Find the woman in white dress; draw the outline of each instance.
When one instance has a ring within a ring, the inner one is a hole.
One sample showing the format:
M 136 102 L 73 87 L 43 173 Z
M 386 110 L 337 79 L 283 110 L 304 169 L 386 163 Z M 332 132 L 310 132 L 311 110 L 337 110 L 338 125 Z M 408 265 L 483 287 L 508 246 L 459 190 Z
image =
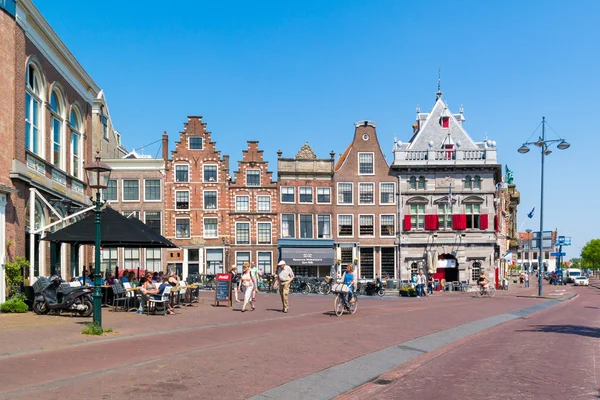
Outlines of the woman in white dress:
M 238 290 L 243 288 L 244 294 L 244 301 L 242 309 L 242 312 L 245 312 L 246 304 L 250 303 L 252 312 L 255 308 L 252 299 L 253 290 L 256 285 L 256 280 L 253 275 L 250 271 L 248 263 L 244 263 L 243 267 L 243 271 L 238 286 Z

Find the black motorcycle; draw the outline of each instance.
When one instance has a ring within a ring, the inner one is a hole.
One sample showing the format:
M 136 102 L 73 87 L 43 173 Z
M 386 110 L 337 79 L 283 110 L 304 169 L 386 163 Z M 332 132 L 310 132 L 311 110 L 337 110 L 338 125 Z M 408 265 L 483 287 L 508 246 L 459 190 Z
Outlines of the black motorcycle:
M 57 276 L 53 276 L 50 281 L 35 298 L 33 305 L 33 311 L 39 315 L 43 315 L 52 311 L 60 313 L 66 311 L 84 317 L 89 317 L 93 312 L 93 305 L 92 296 L 93 288 L 86 286 L 72 287 L 67 283 L 62 284 L 61 278 Z
M 382 296 L 386 295 L 381 282 L 367 282 L 364 291 L 366 295 L 370 295 L 371 296 L 376 294 L 382 297 Z

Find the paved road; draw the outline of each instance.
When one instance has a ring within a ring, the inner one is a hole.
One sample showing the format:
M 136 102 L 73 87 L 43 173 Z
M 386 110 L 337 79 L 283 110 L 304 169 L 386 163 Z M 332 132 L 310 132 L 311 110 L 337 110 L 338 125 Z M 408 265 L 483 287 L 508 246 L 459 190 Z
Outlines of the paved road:
M 122 329 L 130 335 L 59 348 L 48 345 L 46 350 L 0 357 L 0 398 L 21 399 L 41 398 L 46 399 L 123 399 L 184 398 L 241 399 L 250 397 L 295 380 L 403 342 L 488 317 L 539 304 L 542 300 L 516 297 L 510 293 L 501 293 L 494 299 L 480 299 L 464 293 L 439 296 L 424 299 L 408 298 L 381 299 L 362 297 L 358 314 L 339 317 L 332 316 L 333 297 L 311 296 L 296 296 L 292 298 L 291 313 L 280 313 L 280 302 L 276 296 L 260 296 L 257 311 L 244 313 L 205 305 L 190 310 L 186 309 L 176 316 L 118 316 L 130 324 Z M 41 328 L 46 336 L 69 329 L 62 324 L 58 327 L 35 328 L 36 336 Z M 14 335 L 20 331 L 15 329 L 10 332 L 0 332 L 0 341 L 9 336 L 14 344 L 20 342 Z M 25 330 L 20 341 L 28 341 Z M 135 329 L 136 323 L 143 327 L 142 331 Z
M 512 399 L 516 400 L 533 399 L 558 400 L 595 399 L 599 398 L 600 366 L 600 291 L 593 288 L 571 288 L 580 295 L 567 302 L 524 318 L 515 320 L 446 346 L 416 359 L 338 398 L 346 400 L 367 398 L 384 400 L 401 398 L 424 399 Z

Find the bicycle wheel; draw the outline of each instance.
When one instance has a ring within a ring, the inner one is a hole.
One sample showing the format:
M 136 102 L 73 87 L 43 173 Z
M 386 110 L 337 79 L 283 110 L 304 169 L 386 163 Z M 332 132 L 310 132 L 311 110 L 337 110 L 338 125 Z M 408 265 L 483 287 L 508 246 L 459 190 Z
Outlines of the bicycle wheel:
M 350 314 L 355 314 L 358 308 L 358 298 L 355 294 L 354 298 L 354 302 L 349 303 L 349 310 Z
M 488 293 L 489 297 L 494 297 L 496 293 L 496 289 L 493 287 L 489 287 L 488 289 Z
M 479 288 L 476 292 L 477 297 L 482 297 L 484 293 L 483 289 L 481 288 Z
M 310 293 L 311 289 L 310 285 L 307 283 L 305 283 L 303 288 L 302 289 L 302 294 L 304 295 L 308 295 L 306 294 Z
M 344 313 L 344 302 L 342 297 L 339 294 L 335 296 L 334 303 L 334 310 L 335 314 L 339 317 L 340 316 Z
M 319 294 L 325 294 L 325 287 L 326 283 L 325 282 L 321 282 L 317 287 L 317 290 Z

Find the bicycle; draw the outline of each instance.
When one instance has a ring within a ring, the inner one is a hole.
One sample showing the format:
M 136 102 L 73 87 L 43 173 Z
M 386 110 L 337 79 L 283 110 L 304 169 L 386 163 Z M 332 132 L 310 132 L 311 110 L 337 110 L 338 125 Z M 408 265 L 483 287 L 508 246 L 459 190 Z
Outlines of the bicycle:
M 349 302 L 347 299 L 349 289 L 347 285 L 337 284 L 338 285 L 333 285 L 332 292 L 336 294 L 334 301 L 334 312 L 338 317 L 343 315 L 344 311 L 348 310 L 350 314 L 355 314 L 358 308 L 358 297 L 356 293 L 354 293 L 353 298 L 354 302 Z
M 485 295 L 489 296 L 490 297 L 494 297 L 496 293 L 496 289 L 490 284 L 489 283 L 487 289 L 484 288 L 484 286 L 480 285 L 478 292 L 477 290 L 477 295 L 478 297 L 482 297 Z

